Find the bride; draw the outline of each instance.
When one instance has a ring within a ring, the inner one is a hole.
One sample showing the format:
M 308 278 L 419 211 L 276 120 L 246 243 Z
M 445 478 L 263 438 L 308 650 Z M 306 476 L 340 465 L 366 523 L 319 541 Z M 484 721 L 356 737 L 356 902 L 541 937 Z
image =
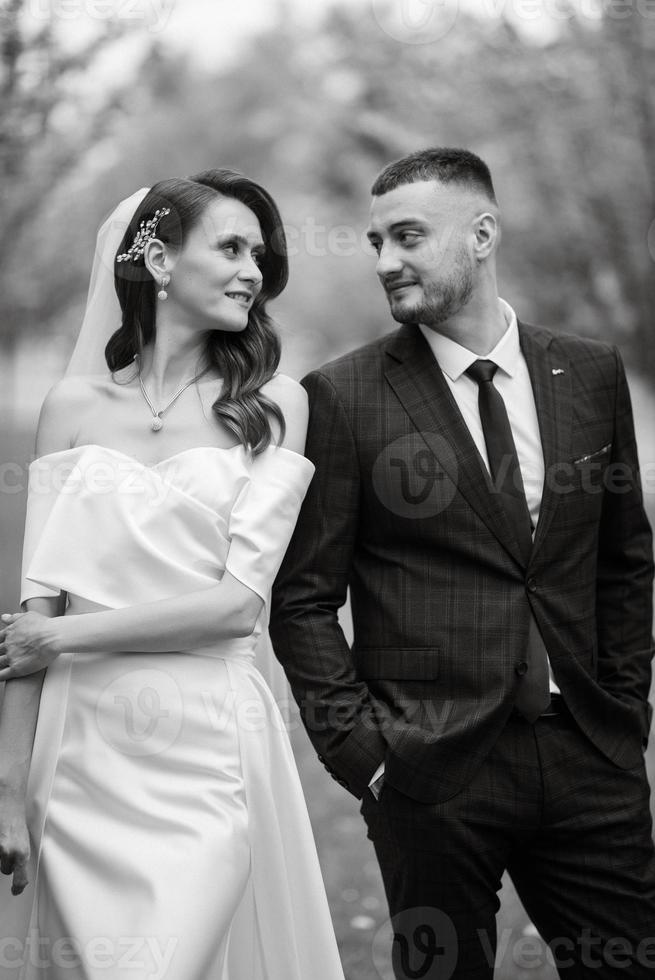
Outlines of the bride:
M 281 219 L 273 201 L 262 187 L 232 170 L 211 170 L 187 179 L 165 180 L 123 202 L 100 230 L 84 325 L 67 376 L 52 389 L 43 406 L 30 478 L 21 599 L 26 612 L 4 616 L 0 634 L 0 680 L 8 680 L 0 720 L 0 842 L 2 943 L 0 977 L 24 980 L 98 980 L 113 976 L 131 980 L 343 980 L 307 814 L 282 717 L 254 661 L 257 641 L 266 638 L 269 592 L 314 469 L 303 454 L 307 414 L 305 390 L 276 371 L 280 348 L 265 307 L 286 285 L 288 267 Z

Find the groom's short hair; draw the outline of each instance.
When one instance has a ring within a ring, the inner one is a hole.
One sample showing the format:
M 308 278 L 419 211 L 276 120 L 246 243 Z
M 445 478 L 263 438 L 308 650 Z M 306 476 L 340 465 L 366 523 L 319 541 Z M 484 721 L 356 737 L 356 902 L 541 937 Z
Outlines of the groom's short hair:
M 469 150 L 449 147 L 435 147 L 417 151 L 387 165 L 377 177 L 370 192 L 375 196 L 380 196 L 403 185 L 423 181 L 437 180 L 445 184 L 459 184 L 481 193 L 497 206 L 497 202 L 489 168 L 483 160 Z

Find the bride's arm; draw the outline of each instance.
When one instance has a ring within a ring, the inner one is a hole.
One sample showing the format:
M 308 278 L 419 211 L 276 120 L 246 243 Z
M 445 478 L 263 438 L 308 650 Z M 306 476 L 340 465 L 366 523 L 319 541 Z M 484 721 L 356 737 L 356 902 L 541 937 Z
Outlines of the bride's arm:
M 98 653 L 125 652 L 167 652 L 203 646 L 221 640 L 247 636 L 252 633 L 263 605 L 262 598 L 226 572 L 219 584 L 210 588 L 166 599 L 123 608 L 79 615 L 70 615 L 49 623 L 50 645 L 56 654 L 64 652 L 94 652 Z
M 263 598 L 226 572 L 220 583 L 214 587 L 166 599 L 113 610 L 93 612 L 50 619 L 29 613 L 3 616 L 3 639 L 0 645 L 0 681 L 23 676 L 48 666 L 61 653 L 88 653 L 149 652 L 161 653 L 195 649 L 222 640 L 248 636 L 252 633 L 263 604 Z
M 27 883 L 26 868 L 30 853 L 29 840 L 25 818 L 25 795 L 45 669 L 27 676 L 14 678 L 6 682 L 0 717 L 0 867 L 3 874 L 13 875 L 12 894 L 21 894 Z M 30 599 L 27 608 L 48 617 L 57 615 L 58 599 Z
M 0 712 L 0 869 L 3 874 L 13 875 L 12 894 L 20 894 L 27 884 L 26 869 L 29 856 L 29 839 L 25 819 L 25 796 L 40 702 L 41 692 L 46 670 L 40 669 L 25 676 L 2 677 L 6 682 Z M 40 416 L 36 439 L 36 455 L 40 456 L 69 447 L 71 442 L 62 434 L 60 419 L 54 419 L 49 411 L 47 398 Z M 61 597 L 32 597 L 24 603 L 24 608 L 44 624 L 61 614 L 62 601 Z

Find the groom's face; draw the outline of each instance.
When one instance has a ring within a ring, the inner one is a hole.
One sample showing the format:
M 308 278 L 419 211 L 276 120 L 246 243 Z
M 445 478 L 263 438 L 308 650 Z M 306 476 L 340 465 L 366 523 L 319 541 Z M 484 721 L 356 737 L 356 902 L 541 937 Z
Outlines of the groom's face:
M 376 271 L 387 296 L 392 315 L 399 322 L 418 322 L 434 327 L 460 311 L 467 304 L 474 290 L 476 266 L 472 248 L 474 243 L 473 216 L 480 208 L 466 188 L 451 184 L 445 185 L 433 179 L 402 185 L 373 199 L 367 235 L 378 256 Z

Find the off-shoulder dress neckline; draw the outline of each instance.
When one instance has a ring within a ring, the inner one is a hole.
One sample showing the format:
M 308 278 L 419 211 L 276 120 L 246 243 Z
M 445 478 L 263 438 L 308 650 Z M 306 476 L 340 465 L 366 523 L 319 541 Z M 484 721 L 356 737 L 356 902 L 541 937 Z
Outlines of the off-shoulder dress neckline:
M 230 447 L 205 446 L 189 447 L 153 463 L 149 464 L 142 462 L 135 457 L 120 450 L 95 443 L 87 443 L 48 453 L 36 458 L 31 465 L 57 457 L 73 453 L 81 453 L 86 450 L 97 449 L 110 454 L 119 456 L 146 470 L 154 470 L 188 454 L 196 452 L 212 452 L 222 454 L 233 454 L 237 455 L 235 451 L 239 450 L 244 454 L 248 455 L 244 446 L 240 443 Z M 305 461 L 310 462 L 307 458 L 301 454 L 282 446 L 276 446 L 270 445 L 261 454 L 273 452 L 281 452 Z

